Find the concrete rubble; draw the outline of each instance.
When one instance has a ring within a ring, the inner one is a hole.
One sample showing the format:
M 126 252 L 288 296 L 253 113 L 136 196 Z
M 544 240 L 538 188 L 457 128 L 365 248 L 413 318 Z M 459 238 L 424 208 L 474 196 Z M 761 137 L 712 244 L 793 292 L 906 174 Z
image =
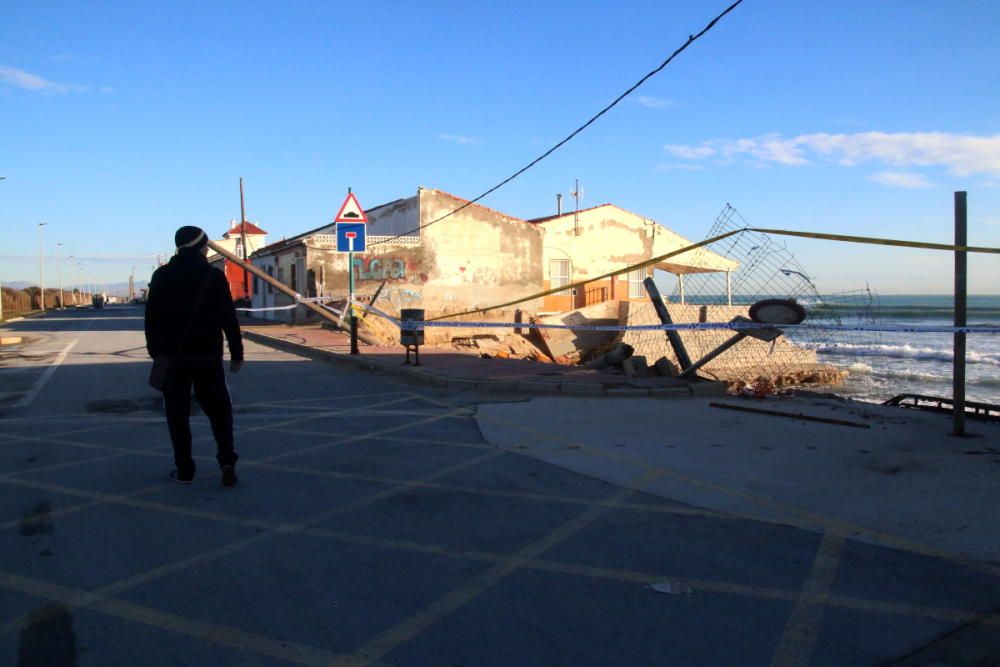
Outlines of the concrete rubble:
M 676 353 L 662 331 L 596 331 L 584 329 L 448 327 L 425 329 L 426 345 L 490 358 L 525 359 L 566 366 L 581 366 L 595 370 L 613 369 L 629 377 L 674 377 L 682 370 Z M 819 362 L 814 351 L 796 345 L 784 337 L 768 342 L 748 337 L 697 371 L 701 376 L 724 384 L 731 392 L 768 387 L 773 391 L 794 387 L 839 386 L 848 375 L 847 370 Z M 529 323 L 592 326 L 638 325 L 658 322 L 652 304 L 641 302 L 608 301 L 564 313 L 531 317 Z M 748 314 L 747 306 L 704 306 L 667 304 L 671 319 L 676 323 L 725 322 Z M 692 361 L 701 358 L 733 335 L 731 330 L 686 330 L 678 333 Z M 359 330 L 367 342 L 384 345 L 398 345 L 399 330 L 395 325 L 369 313 L 360 323 Z M 457 321 L 483 322 L 518 322 L 528 319 L 520 310 L 497 310 L 464 317 Z

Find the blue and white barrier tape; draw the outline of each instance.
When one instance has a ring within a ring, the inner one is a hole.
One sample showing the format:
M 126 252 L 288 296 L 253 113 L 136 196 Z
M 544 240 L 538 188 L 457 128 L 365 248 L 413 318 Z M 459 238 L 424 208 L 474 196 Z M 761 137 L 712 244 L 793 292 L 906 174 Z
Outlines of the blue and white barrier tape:
M 612 332 L 627 331 L 752 330 L 779 328 L 786 332 L 797 331 L 841 331 L 866 332 L 1000 334 L 1000 325 L 979 325 L 959 327 L 944 325 L 850 325 L 818 324 L 777 325 L 749 322 L 710 322 L 634 325 L 590 325 L 501 322 L 431 321 L 401 320 L 364 302 L 352 301 L 355 306 L 383 318 L 404 330 L 418 330 L 426 328 L 481 328 L 544 329 Z M 308 298 L 288 306 L 265 308 L 237 308 L 244 311 L 286 310 L 294 308 L 304 302 L 331 301 L 327 298 Z M 320 303 L 321 307 L 339 316 L 344 312 Z
M 616 332 L 621 331 L 747 330 L 780 328 L 784 331 L 853 331 L 921 333 L 1000 333 L 1000 326 L 990 325 L 957 327 L 944 325 L 880 325 L 876 326 L 819 324 L 775 325 L 752 322 L 711 322 L 635 325 L 586 325 L 535 323 L 493 322 L 427 321 L 401 320 L 367 304 L 354 301 L 355 305 L 384 318 L 404 330 L 417 330 L 421 328 L 502 328 L 555 329 Z
M 251 312 L 275 311 L 286 310 L 290 310 L 295 308 L 302 303 L 315 303 L 328 310 L 338 315 L 342 312 L 325 305 L 324 302 L 340 300 L 329 297 L 319 297 L 303 298 L 297 294 L 296 303 L 284 306 L 261 307 L 257 308 L 236 307 L 237 311 Z

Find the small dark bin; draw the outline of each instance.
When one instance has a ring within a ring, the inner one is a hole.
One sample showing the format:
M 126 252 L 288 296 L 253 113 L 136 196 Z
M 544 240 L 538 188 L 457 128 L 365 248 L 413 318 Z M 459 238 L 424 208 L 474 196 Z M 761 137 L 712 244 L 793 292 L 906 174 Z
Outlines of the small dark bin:
M 421 324 L 415 329 L 400 328 L 400 341 L 402 345 L 407 346 L 424 344 L 424 334 L 423 325 Z M 424 318 L 424 309 L 402 309 L 400 318 L 402 322 L 423 322 Z
M 418 324 L 415 328 L 400 328 L 400 343 L 406 347 L 406 359 L 404 364 L 410 364 L 409 354 L 412 345 L 416 356 L 415 361 L 415 365 L 420 365 L 419 354 L 419 346 L 424 343 L 424 332 L 422 324 Z M 401 309 L 401 314 L 400 318 L 402 323 L 413 322 L 423 322 L 424 318 L 424 309 Z

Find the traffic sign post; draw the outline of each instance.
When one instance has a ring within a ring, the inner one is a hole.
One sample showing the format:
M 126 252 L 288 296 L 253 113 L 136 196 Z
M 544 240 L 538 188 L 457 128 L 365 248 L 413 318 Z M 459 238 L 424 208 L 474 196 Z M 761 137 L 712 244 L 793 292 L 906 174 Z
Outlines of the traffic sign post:
M 335 217 L 337 245 L 338 252 L 348 252 L 349 296 L 348 302 L 351 342 L 351 355 L 359 354 L 358 344 L 357 321 L 354 310 L 354 267 L 353 260 L 354 252 L 364 252 L 365 248 L 367 216 L 349 187 L 348 195 Z

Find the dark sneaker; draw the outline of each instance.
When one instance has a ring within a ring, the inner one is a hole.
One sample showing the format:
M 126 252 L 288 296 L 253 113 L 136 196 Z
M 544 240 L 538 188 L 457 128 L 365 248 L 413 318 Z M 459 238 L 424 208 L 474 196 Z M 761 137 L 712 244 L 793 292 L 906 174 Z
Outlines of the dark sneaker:
M 184 484 L 189 484 L 193 482 L 194 476 L 193 472 L 186 475 L 182 475 L 179 470 L 175 469 L 170 473 L 170 479 L 176 482 Z
M 234 465 L 226 465 L 221 467 L 222 475 L 222 482 L 223 486 L 230 487 L 235 485 L 238 480 Z

